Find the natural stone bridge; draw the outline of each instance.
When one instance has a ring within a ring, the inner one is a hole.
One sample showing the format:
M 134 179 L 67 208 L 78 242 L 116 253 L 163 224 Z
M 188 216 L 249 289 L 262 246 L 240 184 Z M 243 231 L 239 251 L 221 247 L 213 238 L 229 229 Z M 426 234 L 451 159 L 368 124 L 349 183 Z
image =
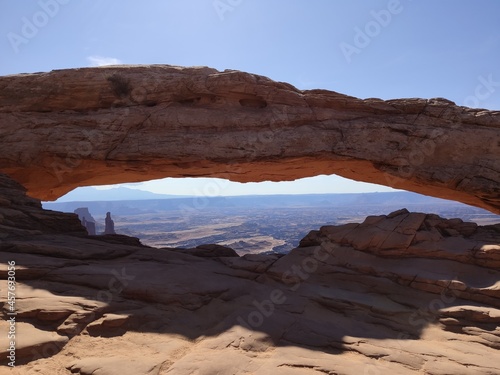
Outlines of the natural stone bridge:
M 24 185 L 31 196 L 44 200 L 54 199 L 79 186 L 138 181 L 167 177 L 220 177 L 242 182 L 271 180 L 282 181 L 323 174 L 335 174 L 356 180 L 380 184 L 462 202 L 500 213 L 500 112 L 460 107 L 445 99 L 363 100 L 324 90 L 301 91 L 288 84 L 276 82 L 261 76 L 235 71 L 220 72 L 206 67 L 186 68 L 162 65 L 158 66 L 129 66 L 77 69 L 0 77 L 0 169 Z

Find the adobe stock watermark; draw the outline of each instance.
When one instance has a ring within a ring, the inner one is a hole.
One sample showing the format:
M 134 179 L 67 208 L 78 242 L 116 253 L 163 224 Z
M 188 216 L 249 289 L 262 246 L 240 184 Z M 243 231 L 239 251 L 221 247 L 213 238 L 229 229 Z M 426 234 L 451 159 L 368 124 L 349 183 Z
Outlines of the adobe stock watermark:
M 384 175 L 385 179 L 389 186 L 396 186 L 396 184 L 404 180 L 407 180 L 413 177 L 419 167 L 425 163 L 431 156 L 435 154 L 438 144 L 444 143 L 449 138 L 444 129 L 433 129 L 430 133 L 428 138 L 411 138 L 412 142 L 407 157 L 401 158 L 401 159 L 397 168 L 397 174 L 394 175 L 387 172 Z
M 213 0 L 212 5 L 220 20 L 223 21 L 225 20 L 225 14 L 228 12 L 232 12 L 244 1 L 242 0 Z
M 453 288 L 455 279 L 449 283 L 447 287 L 442 290 L 439 296 L 431 300 L 428 304 L 426 308 L 420 308 L 412 313 L 411 314 L 408 319 L 408 325 L 421 331 L 427 325 L 435 323 L 439 318 L 439 314 L 440 310 L 452 305 L 452 303 L 461 295 L 461 289 Z M 406 355 L 405 348 L 412 344 L 410 332 L 400 332 L 397 337 L 396 341 L 396 345 L 399 352 L 395 353 L 391 356 L 391 361 L 396 362 L 398 357 L 402 355 Z M 382 375 L 382 370 L 376 364 L 369 364 L 364 367 L 363 375 Z
M 218 175 L 218 179 L 209 181 L 204 185 L 202 189 L 195 189 L 194 196 L 189 204 L 181 204 L 180 209 L 182 213 L 182 218 L 186 218 L 197 213 L 197 211 L 207 208 L 210 203 L 210 198 L 223 196 L 224 192 L 230 187 L 230 181 L 232 176 L 243 174 L 245 172 L 242 166 L 238 164 L 238 160 L 244 163 L 252 160 L 259 155 L 260 150 L 264 149 L 276 139 L 282 126 L 287 123 L 288 115 L 287 110 L 282 108 L 272 108 L 270 117 L 269 124 L 261 129 L 255 134 L 251 134 L 245 137 L 245 141 L 242 147 L 234 151 L 235 155 L 227 171 Z M 225 148 L 227 144 L 231 144 L 234 141 L 230 138 L 234 135 L 229 135 L 229 140 L 226 136 L 222 135 L 216 139 L 212 145 L 213 148 Z
M 20 32 L 18 33 L 12 31 L 7 34 L 7 38 L 12 48 L 16 54 L 20 52 L 20 47 L 29 43 L 39 32 L 43 28 L 48 25 L 50 19 L 56 17 L 60 10 L 62 5 L 68 4 L 71 0 L 39 0 L 37 3 L 40 9 L 34 13 L 31 17 L 21 17 L 21 25 Z
M 209 207 L 212 198 L 223 196 L 224 191 L 229 188 L 230 182 L 230 174 L 223 174 L 217 179 L 213 179 L 204 184 L 202 189 L 195 188 L 193 191 L 194 195 L 189 204 L 183 202 L 179 207 L 182 218 L 185 220 L 192 216 L 196 215 L 200 211 Z M 232 173 L 237 173 L 242 171 L 241 167 L 235 167 Z
M 297 291 L 303 282 L 309 278 L 311 274 L 317 271 L 320 262 L 324 262 L 330 257 L 332 252 L 338 245 L 334 244 L 334 246 L 328 249 L 322 246 L 318 246 L 314 251 L 312 255 L 305 258 L 298 264 L 291 265 L 291 268 L 283 273 L 281 281 L 287 285 L 289 290 L 293 292 Z M 241 315 L 236 319 L 240 325 L 250 330 L 260 327 L 264 322 L 266 318 L 270 318 L 276 310 L 276 305 L 282 305 L 287 301 L 287 297 L 281 288 L 275 288 L 269 294 L 269 298 L 260 301 L 254 300 L 252 303 L 255 308 L 244 319 Z
M 112 160 L 114 151 L 118 148 L 125 138 L 119 136 L 137 125 L 136 121 L 142 121 L 141 127 L 157 126 L 159 121 L 163 125 L 161 117 L 153 116 L 156 110 L 148 108 L 155 106 L 157 93 L 163 91 L 161 78 L 144 77 L 138 82 L 131 81 L 127 76 L 121 74 L 119 69 L 102 69 L 102 79 L 108 81 L 109 86 L 102 85 L 103 90 L 112 89 L 118 96 L 111 105 L 113 116 L 112 120 L 107 116 L 100 117 L 94 120 L 96 126 L 78 128 L 79 134 L 76 141 L 70 145 L 55 145 L 59 157 L 51 163 L 52 173 L 61 184 L 74 169 L 99 155 L 105 154 L 104 160 Z M 210 147 L 214 149 L 226 149 L 229 144 L 238 143 L 238 147 L 232 147 L 231 162 L 217 175 L 219 179 L 210 181 L 196 191 L 190 203 L 183 204 L 180 208 L 185 218 L 209 206 L 210 198 L 222 196 L 229 186 L 229 180 L 246 172 L 243 165 L 255 159 L 275 141 L 286 128 L 286 125 L 293 114 L 287 106 L 277 105 L 268 107 L 267 103 L 261 107 L 262 113 L 260 120 L 261 127 L 254 133 L 247 135 L 238 134 L 236 141 L 231 134 L 221 134 L 214 137 Z M 184 125 L 175 121 L 170 121 L 167 127 L 171 129 L 180 129 Z M 89 70 L 89 80 L 96 74 L 96 70 Z M 253 117 L 256 113 L 253 108 L 248 111 Z M 175 107 L 176 112 L 184 109 Z M 175 101 L 166 105 L 176 105 Z M 130 120 L 139 117 L 143 120 Z M 30 158 L 26 157 L 27 164 Z
M 109 281 L 106 289 L 98 291 L 94 299 L 109 305 L 115 298 L 120 295 L 128 284 L 136 278 L 136 275 L 127 274 L 126 267 L 122 267 L 119 272 L 117 269 L 112 269 Z M 50 342 L 31 350 L 32 361 L 53 356 L 60 352 L 67 343 L 54 342 Z M 70 338 L 77 335 L 90 323 L 98 318 L 97 311 L 102 310 L 101 308 L 97 308 L 78 320 L 78 324 L 68 328 L 63 333 Z M 36 368 L 32 368 L 27 370 L 26 374 L 38 374 L 39 372 Z M 65 374 L 68 372 L 64 369 L 59 369 L 61 374 Z
M 79 140 L 76 145 L 65 145 L 65 157 L 52 162 L 50 166 L 59 183 L 63 182 L 65 176 L 73 170 L 81 165 L 83 161 L 91 157 L 93 152 L 107 145 L 106 141 L 103 134 L 103 129 L 109 133 L 121 132 L 123 127 L 123 122 L 125 122 L 131 111 L 129 107 L 121 107 L 121 99 L 115 99 L 111 106 L 114 110 L 115 119 L 109 124 L 109 120 L 103 117 L 97 121 L 97 127 L 89 130 L 81 127 Z M 116 74 L 108 76 L 103 73 L 102 78 L 108 81 L 115 91 L 121 87 L 128 87 L 128 81 L 124 80 Z M 136 99 L 142 102 L 146 97 L 142 90 L 143 88 L 139 86 L 139 92 L 133 90 L 130 94 L 130 99 L 135 103 L 139 103 Z M 145 122 L 149 120 L 149 116 L 145 116 Z
M 466 97 L 464 101 L 464 105 L 471 108 L 479 108 L 482 101 L 485 101 L 491 97 L 496 91 L 500 86 L 500 81 L 494 81 L 493 74 L 489 74 L 486 78 L 481 74 L 477 79 L 480 83 L 475 87 L 474 94 Z
M 427 138 L 414 138 L 410 139 L 409 151 L 406 157 L 401 157 L 395 173 L 386 172 L 384 176 L 389 186 L 394 186 L 402 181 L 411 179 L 417 172 L 419 167 L 432 157 L 440 146 L 449 142 L 452 135 L 452 131 L 460 128 L 462 123 L 455 121 L 447 128 L 441 128 L 433 129 Z M 488 76 L 480 75 L 477 79 L 478 83 L 471 95 L 467 96 L 463 102 L 465 106 L 472 108 L 481 108 L 481 102 L 488 100 L 491 96 L 495 94 L 500 86 L 500 81 L 496 81 L 491 72 Z M 485 139 L 484 146 L 485 153 L 491 152 L 498 147 L 498 139 Z M 459 154 L 452 150 L 448 155 L 451 160 L 456 160 Z M 438 99 L 429 99 L 427 103 L 431 104 Z M 424 109 L 417 117 L 426 114 Z M 494 181 L 492 181 L 492 189 L 495 188 Z M 482 167 L 480 171 L 486 170 L 488 168 Z
M 404 9 L 404 8 L 400 0 L 389 0 L 385 9 L 379 10 L 371 10 L 370 13 L 372 19 L 365 24 L 363 28 L 357 27 L 353 28 L 355 32 L 352 43 L 340 42 L 339 46 L 347 62 L 351 63 L 354 54 L 359 54 L 370 45 L 373 40 L 380 35 L 383 30 L 388 27 L 396 15 L 400 14 Z

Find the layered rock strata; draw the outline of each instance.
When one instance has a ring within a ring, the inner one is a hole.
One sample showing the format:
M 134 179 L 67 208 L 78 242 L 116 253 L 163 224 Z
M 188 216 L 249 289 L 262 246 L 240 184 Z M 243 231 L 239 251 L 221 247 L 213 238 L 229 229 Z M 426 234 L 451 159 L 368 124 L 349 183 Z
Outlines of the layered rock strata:
M 42 234 L 65 233 L 78 234 L 83 235 L 87 233 L 81 224 L 76 214 L 68 214 L 55 211 L 43 210 L 40 200 L 26 196 L 26 189 L 18 183 L 0 172 L 0 239 L 19 237 L 24 237 L 29 238 L 33 235 Z
M 445 99 L 400 99 L 396 100 L 360 99 L 325 90 L 301 91 L 288 84 L 273 81 L 265 77 L 231 70 L 222 72 L 205 67 L 189 68 L 161 66 L 128 66 L 66 70 L 0 77 L 0 143 L 7 146 L 0 149 L 0 170 L 23 184 L 31 196 L 46 200 L 54 199 L 79 186 L 148 180 L 165 177 L 220 177 L 242 182 L 271 180 L 281 181 L 322 174 L 336 174 L 357 180 L 381 184 L 463 202 L 500 213 L 500 112 L 460 107 Z

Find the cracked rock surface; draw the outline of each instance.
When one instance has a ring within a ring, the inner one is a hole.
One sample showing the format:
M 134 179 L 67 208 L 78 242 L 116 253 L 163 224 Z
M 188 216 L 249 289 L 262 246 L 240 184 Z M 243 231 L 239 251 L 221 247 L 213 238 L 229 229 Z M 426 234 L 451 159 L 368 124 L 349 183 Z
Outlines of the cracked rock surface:
M 126 236 L 87 236 L 76 230 L 77 216 L 46 211 L 24 196 L 24 190 L 4 176 L 0 181 L 2 199 L 9 200 L 9 211 L 4 211 L 0 229 L 0 260 L 1 290 L 6 290 L 7 261 L 16 262 L 17 368 L 0 367 L 0 374 L 64 375 L 263 374 L 496 374 L 500 373 L 500 270 L 500 225 L 478 226 L 458 220 L 402 210 L 387 215 L 368 217 L 363 223 L 323 227 L 308 234 L 297 248 L 286 255 L 248 255 L 239 257 L 225 247 L 207 246 L 186 250 L 149 248 Z M 35 232 L 9 232 L 16 211 L 27 214 L 23 220 L 45 217 L 57 218 L 61 225 L 58 230 L 42 226 Z M 8 331 L 6 295 L 2 293 L 0 300 L 4 306 L 0 332 Z M 7 338 L 3 333 L 0 337 L 0 359 L 5 365 Z
M 500 213 L 500 112 L 461 107 L 443 98 L 382 100 L 371 98 L 363 100 L 326 90 L 299 90 L 292 86 L 262 76 L 231 70 L 221 72 L 207 67 L 179 67 L 164 65 L 146 65 L 75 69 L 0 77 L 0 143 L 9 146 L 0 148 L 0 170 L 24 185 L 31 196 L 44 200 L 53 200 L 79 186 L 141 181 L 169 177 L 219 177 L 241 182 L 291 180 L 323 174 L 335 174 L 356 180 L 380 184 L 462 202 Z

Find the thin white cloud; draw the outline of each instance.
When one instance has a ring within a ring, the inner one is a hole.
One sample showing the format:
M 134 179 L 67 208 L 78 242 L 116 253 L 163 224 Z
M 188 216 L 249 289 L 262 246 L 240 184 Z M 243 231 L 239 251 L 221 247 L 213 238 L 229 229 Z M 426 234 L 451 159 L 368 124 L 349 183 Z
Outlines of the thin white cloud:
M 111 65 L 116 65 L 123 64 L 122 61 L 116 58 L 111 57 L 107 57 L 97 56 L 96 55 L 87 57 L 91 67 L 95 67 Z

